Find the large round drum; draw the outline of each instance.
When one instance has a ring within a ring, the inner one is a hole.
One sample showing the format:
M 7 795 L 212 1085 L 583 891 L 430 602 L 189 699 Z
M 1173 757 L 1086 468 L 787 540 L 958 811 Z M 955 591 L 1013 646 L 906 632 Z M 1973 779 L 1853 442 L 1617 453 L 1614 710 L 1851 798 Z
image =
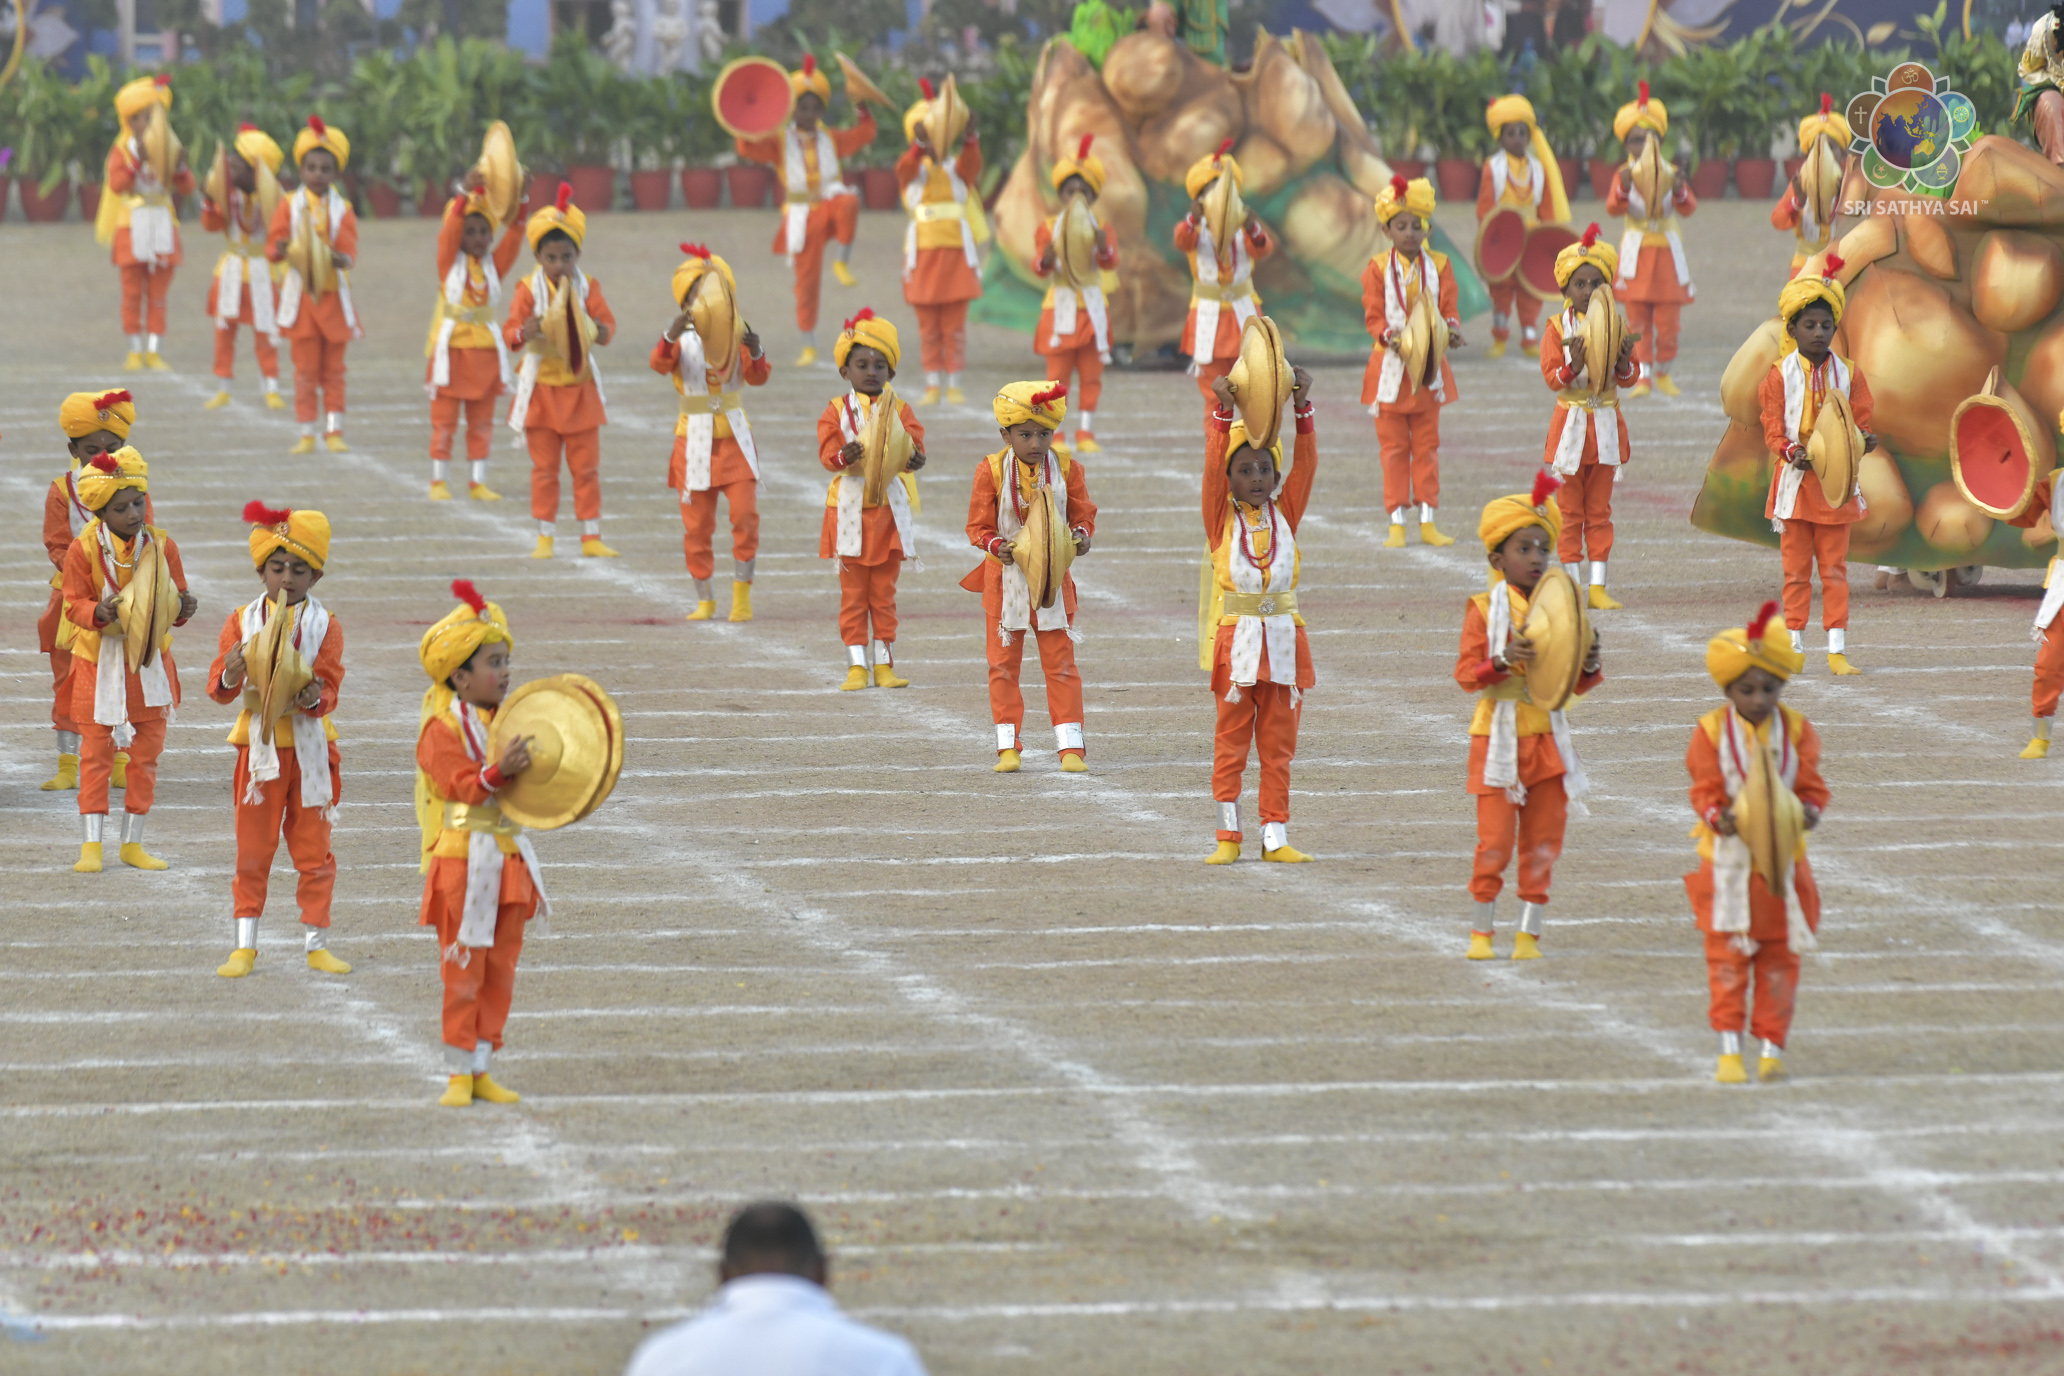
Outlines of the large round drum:
M 1567 224 L 1537 224 L 1527 232 L 1517 268 L 1517 276 L 1521 287 L 1531 295 L 1543 301 L 1554 301 L 1563 294 L 1555 279 L 1555 262 L 1564 248 L 1579 241 L 1579 235 Z
M 718 124 L 736 138 L 767 137 L 779 130 L 791 115 L 794 97 L 786 69 L 771 59 L 757 55 L 736 59 L 725 67 L 711 87 L 711 106 Z
M 1475 248 L 1475 261 L 1479 274 L 1489 283 L 1505 282 L 1518 270 L 1527 238 L 1528 229 L 1524 214 L 1516 207 L 1500 206 L 1480 222 Z

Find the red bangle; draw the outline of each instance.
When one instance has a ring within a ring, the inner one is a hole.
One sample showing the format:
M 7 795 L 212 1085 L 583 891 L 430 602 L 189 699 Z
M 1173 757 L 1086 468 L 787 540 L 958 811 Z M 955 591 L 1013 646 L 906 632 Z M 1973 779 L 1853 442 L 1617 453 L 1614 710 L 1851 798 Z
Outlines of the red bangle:
M 491 792 L 498 791 L 507 781 L 502 775 L 499 770 L 498 764 L 490 764 L 483 768 L 480 775 L 480 781 L 487 790 Z

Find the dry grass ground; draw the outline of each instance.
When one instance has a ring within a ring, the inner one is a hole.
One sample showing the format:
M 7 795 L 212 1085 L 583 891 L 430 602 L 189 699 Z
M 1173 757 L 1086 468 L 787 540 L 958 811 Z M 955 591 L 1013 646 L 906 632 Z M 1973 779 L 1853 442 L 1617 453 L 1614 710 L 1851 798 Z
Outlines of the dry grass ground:
M 1700 648 L 1777 589 L 1776 555 L 1692 532 L 1685 515 L 1719 425 L 1718 373 L 1776 291 L 1788 249 L 1753 206 L 1724 203 L 1689 222 L 1702 299 L 1688 315 L 1682 398 L 1630 407 L 1638 460 L 1619 491 L 1618 613 L 1602 617 L 1609 680 L 1576 717 L 1595 792 L 1558 872 L 1544 962 L 1465 963 L 1471 808 L 1461 789 L 1468 701 L 1449 678 L 1463 599 L 1483 585 L 1475 512 L 1536 468 L 1548 403 L 1530 360 L 1481 361 L 1487 321 L 1472 322 L 1445 448 L 1447 550 L 1387 552 L 1358 364 L 1319 370 L 1322 476 L 1302 547 L 1317 674 L 1296 766 L 1293 835 L 1320 863 L 1208 870 L 1210 698 L 1194 664 L 1199 404 L 1179 373 L 1114 376 L 1088 472 L 1101 526 L 1080 578 L 1091 774 L 1063 777 L 1043 751 L 1017 777 L 994 776 L 977 599 L 957 588 L 968 478 L 995 438 L 984 405 L 932 412 L 921 532 L 930 571 L 903 579 L 905 691 L 842 694 L 834 573 L 815 555 L 824 486 L 812 434 L 834 376 L 797 370 L 771 214 L 598 217 L 586 259 L 620 312 L 603 452 L 612 561 L 531 561 L 523 462 L 498 438 L 499 505 L 426 503 L 421 343 L 432 287 L 428 222 L 368 224 L 357 283 L 369 337 L 351 351 L 350 455 L 288 459 L 289 419 L 260 409 L 247 353 L 233 408 L 212 414 L 202 294 L 213 245 L 191 231 L 164 375 L 120 376 L 115 274 L 81 227 L 7 227 L 0 668 L 0 1370 L 56 1372 L 615 1372 L 647 1329 L 702 1304 L 724 1215 L 749 1196 L 799 1196 L 827 1230 L 842 1302 L 913 1337 L 937 1373 L 1441 1371 L 2034 1372 L 2064 1365 L 2064 1148 L 2060 1148 L 2058 763 L 2023 764 L 2034 581 L 2016 574 L 1946 603 L 1859 588 L 1851 647 L 1866 676 L 1834 683 L 1816 651 L 1790 696 L 1823 731 L 1835 803 L 1815 841 L 1828 959 L 1808 964 L 1785 1085 L 1715 1087 L 1699 950 L 1678 879 L 1691 862 L 1681 757 L 1694 718 L 1715 701 Z M 421 676 L 413 649 L 456 574 L 474 578 L 512 614 L 521 676 L 579 669 L 617 693 L 633 738 L 622 786 L 594 819 L 538 843 L 559 911 L 526 951 L 504 1070 L 521 1107 L 439 1110 L 436 952 L 420 929 L 409 784 Z M 137 389 L 159 516 L 180 542 L 203 611 L 178 648 L 188 701 L 172 734 L 151 839 L 172 870 L 76 876 L 74 801 L 35 790 L 50 768 L 37 512 L 62 456 L 53 415 L 62 392 L 111 382 Z M 230 941 L 229 717 L 197 691 L 220 620 L 255 588 L 237 514 L 250 496 L 323 507 L 338 531 L 325 597 L 348 632 L 336 947 L 358 970 L 334 980 L 302 968 L 289 871 L 278 871 L 253 979 L 215 978 Z M 693 235 L 730 254 L 778 369 L 750 404 L 766 467 L 756 622 L 689 625 L 675 500 L 662 485 L 675 399 L 645 367 L 678 240 Z M 864 217 L 861 292 L 826 291 L 832 314 L 869 302 L 898 318 L 898 219 Z M 1024 340 L 975 330 L 970 395 L 1033 369 Z M 1034 665 L 1027 738 L 1049 739 Z

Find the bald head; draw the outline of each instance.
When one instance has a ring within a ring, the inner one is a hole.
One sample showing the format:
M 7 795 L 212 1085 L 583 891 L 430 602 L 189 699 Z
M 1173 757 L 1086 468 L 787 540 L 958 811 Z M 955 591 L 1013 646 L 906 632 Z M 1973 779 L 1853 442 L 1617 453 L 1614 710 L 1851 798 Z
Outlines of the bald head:
M 824 1285 L 827 1277 L 827 1262 L 814 1229 L 802 1210 L 785 1202 L 763 1201 L 745 1206 L 731 1221 L 725 1235 L 720 1277 L 724 1281 L 753 1274 L 784 1274 L 797 1276 Z

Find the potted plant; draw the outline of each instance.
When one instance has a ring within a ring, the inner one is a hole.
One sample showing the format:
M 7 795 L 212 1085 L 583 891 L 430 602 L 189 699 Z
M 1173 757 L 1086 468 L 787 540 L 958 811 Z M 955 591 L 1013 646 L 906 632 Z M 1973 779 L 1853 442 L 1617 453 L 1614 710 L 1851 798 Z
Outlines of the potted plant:
M 730 139 L 716 123 L 708 100 L 709 80 L 693 74 L 677 72 L 667 79 L 675 89 L 669 103 L 680 113 L 673 134 L 677 158 L 682 162 L 680 181 L 685 205 L 692 210 L 716 209 L 722 201 L 724 174 L 715 164 L 717 158 L 730 150 Z
M 340 100 L 325 103 L 324 118 L 334 117 L 353 143 L 351 169 L 373 215 L 388 219 L 400 214 L 401 151 L 409 132 L 411 74 L 408 67 L 383 48 L 363 52 L 353 64 Z
M 435 43 L 419 47 L 406 64 L 408 71 L 407 145 L 400 154 L 400 169 L 408 185 L 415 191 L 417 214 L 426 217 L 441 217 L 448 202 L 457 170 L 473 161 L 481 122 L 473 117 L 474 85 L 462 63 L 460 47 L 448 37 L 440 37 Z
M 1489 101 L 1504 92 L 1505 79 L 1494 52 L 1485 50 L 1460 59 L 1438 48 L 1429 55 L 1434 77 L 1431 128 L 1439 132 L 1434 139 L 1439 155 L 1434 168 L 1439 196 L 1446 201 L 1473 202 L 1478 194 L 1482 161 L 1494 142 L 1483 115 Z
M 79 109 L 75 155 L 80 219 L 90 222 L 96 219 L 101 201 L 107 155 L 120 130 L 120 120 L 112 99 L 118 83 L 106 58 L 96 55 L 88 57 L 86 75 L 74 90 Z M 182 128 L 191 127 L 191 115 L 182 121 Z M 195 163 L 190 151 L 190 164 L 205 167 L 206 163 Z
M 589 215 L 605 211 L 613 206 L 617 170 L 610 160 L 626 80 L 602 54 L 590 48 L 583 35 L 568 31 L 555 40 L 541 76 L 539 95 L 542 109 L 547 112 L 548 146 L 565 170 L 565 180 L 572 184 L 575 202 Z
M 72 197 L 68 168 L 81 142 L 87 120 L 73 88 L 42 61 L 24 61 L 11 84 L 9 118 L 12 173 L 19 182 L 23 213 L 31 223 L 47 223 L 62 219 Z
M 630 177 L 633 206 L 640 211 L 663 211 L 670 207 L 673 181 L 672 170 L 682 137 L 683 113 L 678 107 L 682 87 L 662 76 L 630 82 L 625 104 L 630 117 L 625 124 L 632 160 Z
M 1565 185 L 1572 197 L 1581 193 L 1587 179 L 1594 195 L 1602 199 L 1617 162 L 1604 162 L 1601 155 L 1613 147 L 1612 122 L 1617 109 L 1633 89 L 1632 60 L 1627 50 L 1596 34 L 1554 51 L 1535 66 L 1529 90 L 1543 132 L 1562 166 Z

